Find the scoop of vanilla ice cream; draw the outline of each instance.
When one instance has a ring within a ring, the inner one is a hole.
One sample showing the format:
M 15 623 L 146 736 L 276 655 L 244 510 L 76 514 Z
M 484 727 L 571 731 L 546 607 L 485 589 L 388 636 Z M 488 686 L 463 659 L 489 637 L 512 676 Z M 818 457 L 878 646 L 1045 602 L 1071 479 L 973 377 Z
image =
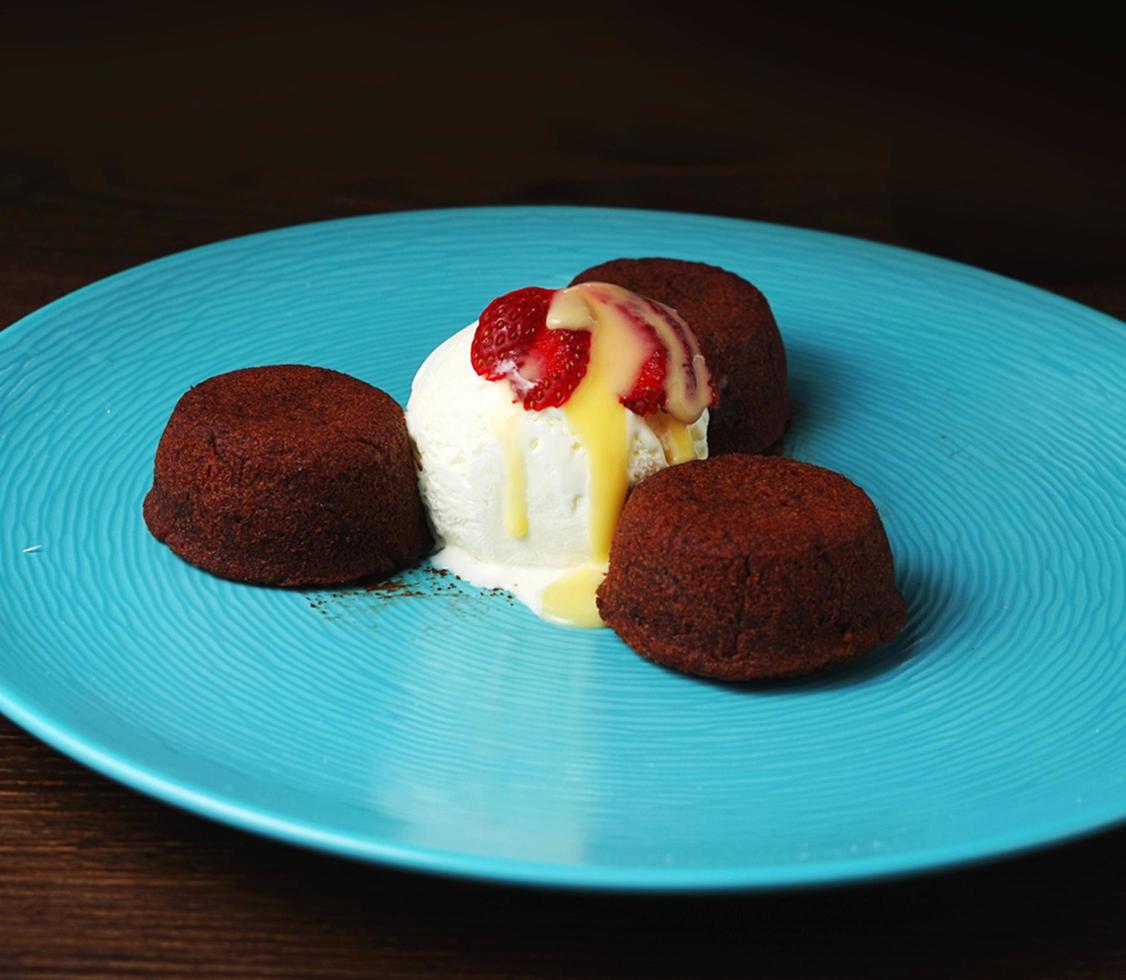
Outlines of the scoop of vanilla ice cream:
M 586 452 L 561 408 L 527 411 L 515 400 L 509 383 L 488 381 L 474 372 L 469 354 L 477 324 L 473 323 L 434 349 L 416 374 L 406 410 L 407 425 L 421 458 L 420 488 L 437 540 L 450 552 L 459 552 L 493 567 L 479 584 L 519 587 L 518 568 L 566 568 L 590 560 L 590 475 Z M 642 417 L 626 412 L 629 443 L 628 475 L 630 486 L 668 465 L 660 439 Z M 516 464 L 524 463 L 527 531 L 516 538 L 505 527 L 505 491 L 515 448 Z M 707 411 L 689 429 L 697 458 L 706 458 Z M 514 566 L 513 575 L 505 577 L 504 566 Z M 449 565 L 462 574 L 456 562 Z

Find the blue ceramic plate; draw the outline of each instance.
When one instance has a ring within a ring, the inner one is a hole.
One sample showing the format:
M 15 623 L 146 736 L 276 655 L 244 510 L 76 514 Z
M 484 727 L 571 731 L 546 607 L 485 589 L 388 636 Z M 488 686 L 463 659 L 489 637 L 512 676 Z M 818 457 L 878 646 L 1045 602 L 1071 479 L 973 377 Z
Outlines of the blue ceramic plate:
M 757 888 L 875 878 L 1001 855 L 1104 827 L 1126 815 L 1126 337 L 1122 323 L 1044 292 L 975 269 L 863 241 L 730 219 L 620 210 L 520 208 L 405 213 L 303 226 L 212 245 L 142 266 L 69 295 L 0 334 L 0 710 L 51 745 L 113 778 L 189 810 L 284 840 L 389 864 L 507 881 L 633 889 Z M 187 566 L 149 536 L 140 516 L 157 440 L 179 394 L 204 377 L 248 365 L 298 361 L 350 372 L 405 401 L 414 370 L 434 344 L 471 320 L 493 296 L 526 284 L 563 285 L 578 270 L 609 257 L 658 254 L 717 262 L 757 282 L 773 304 L 787 344 L 797 414 L 787 453 L 843 472 L 869 491 L 885 519 L 911 618 L 899 640 L 850 668 L 803 681 L 744 689 L 682 677 L 642 661 L 607 631 L 573 631 L 540 622 L 518 604 L 416 570 L 394 590 L 302 593 L 234 585 Z

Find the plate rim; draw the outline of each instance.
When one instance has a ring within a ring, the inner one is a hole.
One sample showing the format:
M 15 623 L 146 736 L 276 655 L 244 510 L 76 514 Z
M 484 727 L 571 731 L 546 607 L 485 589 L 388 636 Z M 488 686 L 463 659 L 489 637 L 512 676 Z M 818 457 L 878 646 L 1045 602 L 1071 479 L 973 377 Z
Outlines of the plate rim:
M 249 807 L 210 790 L 200 790 L 186 781 L 168 779 L 119 753 L 102 748 L 95 739 L 79 735 L 44 711 L 35 711 L 10 694 L 0 680 L 0 711 L 19 727 L 69 758 L 127 787 L 192 814 L 272 840 L 367 863 L 482 882 L 595 891 L 687 893 L 790 890 L 874 882 L 997 861 L 1062 844 L 1108 830 L 1126 820 L 1126 798 L 1066 820 L 1053 821 L 1017 832 L 992 836 L 957 845 L 847 860 L 724 868 L 625 867 L 595 864 L 564 865 L 450 851 L 324 830 L 311 823 L 274 816 L 264 808 Z
M 707 868 L 631 867 L 601 864 L 566 865 L 452 851 L 399 843 L 385 837 L 362 837 L 318 827 L 313 821 L 294 820 L 232 799 L 218 792 L 164 776 L 125 753 L 108 749 L 95 738 L 76 731 L 49 710 L 18 698 L 0 673 L 0 712 L 29 734 L 82 765 L 125 786 L 197 816 L 284 843 L 395 868 L 487 882 L 581 890 L 632 892 L 689 892 L 777 890 L 844 885 L 889 879 L 999 860 L 1083 838 L 1126 822 L 1126 796 L 1067 818 L 1027 824 L 1021 830 L 937 847 L 834 861 Z M 871 239 L 792 225 L 686 211 L 574 205 L 496 205 L 488 206 L 396 210 L 291 224 L 214 241 L 164 255 L 110 274 L 58 297 L 0 329 L 0 350 L 23 335 L 41 319 L 118 282 L 201 253 L 263 238 L 313 232 L 319 228 L 423 215 L 442 216 L 567 212 L 594 216 L 607 212 L 643 220 L 667 216 L 786 231 L 852 249 L 858 245 L 970 273 L 1019 290 L 1087 318 L 1126 328 L 1126 323 L 1111 315 L 1032 284 L 956 260 Z
M 847 243 L 854 247 L 859 244 L 874 251 L 912 257 L 990 279 L 997 283 L 1032 291 L 1045 300 L 1125 328 L 1126 321 L 1038 285 L 1014 277 L 942 255 L 861 236 L 828 231 L 812 227 L 724 215 L 666 209 L 651 209 L 606 205 L 593 206 L 561 204 L 506 204 L 477 206 L 404 209 L 365 213 L 293 223 L 219 239 L 164 254 L 124 268 L 78 287 L 51 300 L 0 329 L 0 347 L 14 329 L 22 333 L 34 322 L 91 291 L 97 291 L 124 277 L 129 277 L 165 263 L 170 264 L 196 254 L 258 239 L 308 231 L 318 228 L 402 217 L 527 212 L 557 212 L 595 215 L 602 213 L 639 217 L 668 216 L 780 230 L 822 240 L 827 243 Z

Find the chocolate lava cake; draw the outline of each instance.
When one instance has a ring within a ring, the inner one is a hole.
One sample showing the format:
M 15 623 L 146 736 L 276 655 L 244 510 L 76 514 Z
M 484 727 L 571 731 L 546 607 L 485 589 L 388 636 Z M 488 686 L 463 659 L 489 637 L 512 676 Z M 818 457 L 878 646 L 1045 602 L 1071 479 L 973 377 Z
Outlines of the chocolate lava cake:
M 415 465 L 402 409 L 389 395 L 345 374 L 317 367 L 281 365 L 243 369 L 213 377 L 191 388 L 176 404 L 156 450 L 153 485 L 144 502 L 144 518 L 152 534 L 185 560 L 215 575 L 240 581 L 281 586 L 320 586 L 385 575 L 424 556 L 431 544 L 417 488 Z
M 608 574 L 597 593 L 600 616 L 633 649 L 655 662 L 688 673 L 730 680 L 745 680 L 806 674 L 851 658 L 893 638 L 905 623 L 906 607 L 894 584 L 891 550 L 877 510 L 864 492 L 840 474 L 788 458 L 734 454 L 673 466 L 649 477 L 631 492 L 613 538 Z
M 714 455 L 730 452 L 760 453 L 781 439 L 790 421 L 790 404 L 786 387 L 786 357 L 780 334 L 767 300 L 757 288 L 733 272 L 702 263 L 663 258 L 616 259 L 588 269 L 576 276 L 572 283 L 602 281 L 618 285 L 675 308 L 695 332 L 716 384 L 718 407 L 712 411 L 708 430 L 709 454 Z

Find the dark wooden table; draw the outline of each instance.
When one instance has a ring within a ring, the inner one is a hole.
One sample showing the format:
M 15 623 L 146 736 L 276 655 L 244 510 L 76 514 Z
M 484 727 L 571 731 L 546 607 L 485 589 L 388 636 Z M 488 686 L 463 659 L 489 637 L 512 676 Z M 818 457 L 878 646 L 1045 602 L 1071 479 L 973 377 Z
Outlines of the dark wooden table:
M 307 220 L 401 208 L 486 203 L 592 203 L 707 211 L 830 229 L 943 254 L 1024 279 L 1121 317 L 1126 311 L 1121 77 L 1114 35 L 1087 18 L 1027 14 L 1019 22 L 943 7 L 943 20 L 863 15 L 836 5 L 758 5 L 733 20 L 695 5 L 573 5 L 533 17 L 515 5 L 485 8 L 429 3 L 378 15 L 365 5 L 202 6 L 191 13 L 148 3 L 102 3 L 0 13 L 0 327 L 74 288 L 146 259 L 220 238 Z M 572 974 L 1111 978 L 1126 975 L 1126 833 L 1121 830 L 997 864 L 900 882 L 813 892 L 719 897 L 626 897 L 516 890 L 393 872 L 291 849 L 182 814 L 92 774 L 0 719 L 0 976 L 181 975 L 271 976 Z

